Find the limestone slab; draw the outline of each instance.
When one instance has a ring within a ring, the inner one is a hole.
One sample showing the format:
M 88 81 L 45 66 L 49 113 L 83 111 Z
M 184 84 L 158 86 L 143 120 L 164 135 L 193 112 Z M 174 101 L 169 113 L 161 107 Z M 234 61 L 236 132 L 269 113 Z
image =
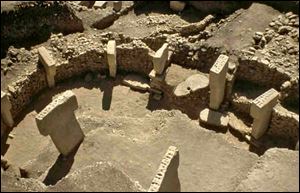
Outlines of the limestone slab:
M 1 91 L 1 117 L 3 120 L 3 121 L 7 126 L 12 127 L 13 127 L 14 123 L 14 121 L 11 113 L 11 109 L 12 107 L 10 101 L 9 102 L 8 96 L 5 92 Z
M 228 68 L 228 63 L 229 57 L 225 55 L 221 54 L 211 68 L 209 73 L 210 97 L 209 107 L 215 110 L 219 109 L 220 106 L 223 101 L 224 96 L 225 94 L 226 76 Z
M 252 102 L 250 109 L 250 115 L 254 118 L 252 127 L 252 131 L 251 135 L 256 139 L 260 138 L 266 131 L 269 126 L 270 118 L 271 120 L 272 111 L 273 107 L 278 103 L 279 94 L 276 90 L 272 88 L 267 91 L 258 97 L 254 100 Z
M 146 91 L 150 88 L 149 81 L 145 78 L 144 78 L 141 76 L 134 74 L 130 74 L 126 76 L 123 80 L 123 84 L 129 86 L 131 88 L 139 90 Z
M 84 137 L 84 135 L 81 129 L 79 124 L 76 119 L 74 112 L 78 107 L 77 100 L 75 94 L 71 91 L 66 91 L 57 97 L 39 113 L 36 117 L 36 122 L 39 130 L 41 134 L 46 136 L 49 135 L 53 141 L 59 152 L 66 156 L 79 144 L 80 144 Z
M 192 75 L 178 85 L 176 87 L 174 90 L 174 95 L 178 97 L 189 95 L 191 92 L 195 92 L 201 89 L 207 88 L 209 84 L 209 81 L 207 77 L 201 74 L 196 74 Z
M 110 76 L 112 77 L 116 77 L 117 66 L 116 57 L 116 41 L 114 40 L 110 40 L 109 42 L 108 40 L 107 49 L 107 55 L 109 68 Z
M 226 127 L 228 126 L 228 122 L 229 122 L 228 116 L 219 112 L 217 112 L 207 108 L 206 108 L 200 112 L 199 120 L 204 123 L 215 126 Z
M 162 74 L 165 69 L 167 62 L 169 56 L 168 43 L 164 43 L 160 49 L 156 51 L 153 57 L 153 63 L 154 69 L 157 74 Z
M 100 8 L 106 8 L 108 2 L 106 1 L 95 1 L 94 8 L 97 8 L 95 9 Z
M 180 192 L 180 184 L 178 176 L 179 158 L 179 152 L 176 146 L 170 146 L 167 151 L 163 158 L 156 174 L 152 182 L 148 191 L 151 192 Z
M 43 65 L 45 69 L 46 73 L 46 77 L 47 79 L 48 85 L 50 88 L 55 86 L 55 80 L 54 78 L 56 74 L 56 67 L 55 62 L 49 52 L 44 46 L 38 48 L 39 58 L 39 59 Z

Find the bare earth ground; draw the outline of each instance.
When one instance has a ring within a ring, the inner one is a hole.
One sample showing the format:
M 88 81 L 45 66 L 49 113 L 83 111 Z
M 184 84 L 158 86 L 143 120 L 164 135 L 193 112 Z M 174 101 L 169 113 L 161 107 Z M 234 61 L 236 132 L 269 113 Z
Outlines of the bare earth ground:
M 114 82 L 103 79 L 92 86 L 81 83 L 66 83 L 59 86 L 55 90 L 44 92 L 34 105 L 31 110 L 13 132 L 14 140 L 9 139 L 8 142 L 11 146 L 6 154 L 7 159 L 17 165 L 28 165 L 24 167 L 36 178 L 50 168 L 57 171 L 59 154 L 50 139 L 39 134 L 35 122 L 34 117 L 44 106 L 48 104 L 51 96 L 69 88 L 76 94 L 79 104 L 79 108 L 76 113 L 77 118 L 85 133 L 86 137 L 75 156 L 73 165 L 70 169 L 70 173 L 79 168 L 101 161 L 110 161 L 123 169 L 133 179 L 139 181 L 144 188 L 148 187 L 167 148 L 171 145 L 177 146 L 180 151 L 180 161 L 179 174 L 182 190 L 199 191 L 226 190 L 230 191 L 234 189 L 258 157 L 254 154 L 250 153 L 246 150 L 235 147 L 226 141 L 223 134 L 218 134 L 200 127 L 197 121 L 192 121 L 185 115 L 177 111 L 156 110 L 152 112 L 146 108 L 149 100 L 149 94 L 132 91 L 127 87 L 119 85 L 113 86 Z M 40 177 L 50 183 L 56 182 L 63 174 L 51 172 L 46 173 Z M 19 159 L 13 159 L 20 154 L 25 155 Z M 33 163 L 25 163 L 33 159 Z M 30 138 L 30 145 L 23 146 L 28 143 Z M 225 171 L 227 178 L 223 177 Z M 229 152 L 233 156 L 228 156 Z

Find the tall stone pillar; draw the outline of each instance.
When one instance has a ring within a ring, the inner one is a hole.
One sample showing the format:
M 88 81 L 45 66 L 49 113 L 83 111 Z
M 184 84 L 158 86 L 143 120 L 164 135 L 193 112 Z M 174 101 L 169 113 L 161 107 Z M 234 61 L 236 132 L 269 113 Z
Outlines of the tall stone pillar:
M 228 68 L 228 63 L 229 57 L 225 55 L 221 54 L 211 68 L 209 74 L 210 97 L 209 106 L 210 108 L 214 110 L 218 110 L 220 106 L 223 101 L 225 93 L 226 80 L 226 76 Z
M 116 77 L 117 68 L 116 55 L 116 41 L 114 40 L 110 40 L 107 45 L 107 54 L 109 69 L 110 76 L 114 78 Z
M 178 175 L 179 159 L 179 152 L 177 148 L 173 146 L 170 146 L 165 154 L 157 172 L 152 182 L 148 191 L 151 192 L 180 192 L 181 188 L 181 187 Z
M 278 102 L 279 94 L 276 90 L 272 88 L 261 95 L 254 100 L 252 102 L 250 110 L 250 115 L 254 118 L 252 127 L 252 131 L 251 135 L 256 139 L 260 138 L 266 131 L 269 125 L 273 108 Z
M 55 86 L 55 80 L 54 78 L 56 74 L 56 67 L 55 62 L 46 48 L 42 46 L 43 47 L 38 48 L 39 58 L 39 59 L 43 65 L 46 72 L 46 76 L 49 88 L 51 88 Z
M 84 139 L 84 135 L 81 129 L 79 124 L 76 119 L 74 112 L 78 107 L 77 100 L 75 94 L 71 91 L 66 91 L 60 95 L 56 98 L 39 113 L 36 117 L 36 122 L 40 133 L 45 136 L 50 135 L 51 138 L 59 152 L 65 156 L 69 155 L 82 141 Z

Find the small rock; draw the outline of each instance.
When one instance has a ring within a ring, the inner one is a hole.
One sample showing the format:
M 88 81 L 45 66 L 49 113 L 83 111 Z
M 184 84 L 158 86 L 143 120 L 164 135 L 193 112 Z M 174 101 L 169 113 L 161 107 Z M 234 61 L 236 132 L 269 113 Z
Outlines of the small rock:
M 278 33 L 282 35 L 282 34 L 286 34 L 287 33 L 291 30 L 289 26 L 281 26 L 280 28 L 279 26 Z
M 179 1 L 170 1 L 170 7 L 173 11 L 180 12 L 183 10 L 186 4 L 185 2 Z

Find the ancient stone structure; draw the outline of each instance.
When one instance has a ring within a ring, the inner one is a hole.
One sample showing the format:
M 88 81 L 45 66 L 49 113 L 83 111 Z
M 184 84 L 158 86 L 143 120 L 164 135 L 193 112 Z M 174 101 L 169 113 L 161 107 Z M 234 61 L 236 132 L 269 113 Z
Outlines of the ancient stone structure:
M 117 12 L 119 12 L 122 8 L 122 1 L 113 1 L 113 10 Z
M 115 78 L 116 76 L 117 67 L 116 56 L 116 41 L 114 40 L 110 40 L 107 45 L 107 56 L 109 68 L 110 76 Z
M 203 110 L 200 113 L 199 119 L 201 123 L 202 122 L 211 125 L 223 127 L 227 127 L 227 126 L 229 122 L 229 117 L 224 114 L 211 110 L 207 108 Z
M 160 75 L 163 73 L 166 67 L 167 61 L 169 56 L 168 47 L 168 43 L 164 43 L 162 47 L 158 50 L 156 51 L 154 56 L 153 57 L 153 64 L 155 72 Z
M 252 102 L 250 110 L 250 114 L 254 119 L 252 129 L 252 136 L 256 139 L 260 138 L 266 131 L 269 125 L 273 108 L 278 102 L 279 94 L 276 90 L 272 88 L 264 93 L 258 97 L 253 101 Z
M 179 157 L 179 153 L 178 149 L 174 146 L 170 146 L 167 151 L 167 152 L 163 158 L 156 175 L 153 180 L 148 191 L 151 192 L 180 192 L 180 182 L 178 177 Z
M 189 77 L 184 81 L 179 84 L 178 85 L 175 89 L 174 92 L 175 96 L 179 97 L 188 95 L 192 92 L 195 92 L 201 89 L 207 88 L 209 84 L 209 81 L 207 77 L 202 74 L 194 74 Z
M 94 8 L 97 8 L 95 9 L 100 8 L 106 8 L 107 4 L 107 1 L 95 1 Z
M 41 46 L 43 47 L 38 48 L 39 58 L 39 59 L 43 65 L 45 69 L 46 73 L 46 74 L 48 85 L 51 88 L 55 86 L 55 81 L 54 77 L 56 73 L 56 67 L 55 62 L 45 47 Z
M 39 113 L 36 117 L 36 122 L 40 133 L 45 136 L 49 135 L 53 141 L 59 152 L 65 156 L 69 155 L 82 141 L 84 137 L 84 135 L 81 129 L 79 124 L 76 119 L 74 112 L 78 107 L 77 100 L 75 94 L 71 91 L 66 91 L 53 100 L 50 104 Z
M 10 102 L 8 98 L 8 96 L 5 92 L 1 91 L 1 119 L 3 119 L 3 121 L 7 126 L 12 127 L 13 127 L 14 123 L 14 121 L 11 113 L 11 109 L 12 107 Z M 2 126 L 1 129 L 2 131 Z M 1 135 L 2 137 L 2 134 Z
M 228 68 L 228 61 L 229 57 L 225 55 L 221 54 L 210 70 L 209 77 L 210 93 L 210 97 L 209 106 L 211 109 L 218 110 L 224 98 L 225 93 L 226 77 L 227 72 Z

